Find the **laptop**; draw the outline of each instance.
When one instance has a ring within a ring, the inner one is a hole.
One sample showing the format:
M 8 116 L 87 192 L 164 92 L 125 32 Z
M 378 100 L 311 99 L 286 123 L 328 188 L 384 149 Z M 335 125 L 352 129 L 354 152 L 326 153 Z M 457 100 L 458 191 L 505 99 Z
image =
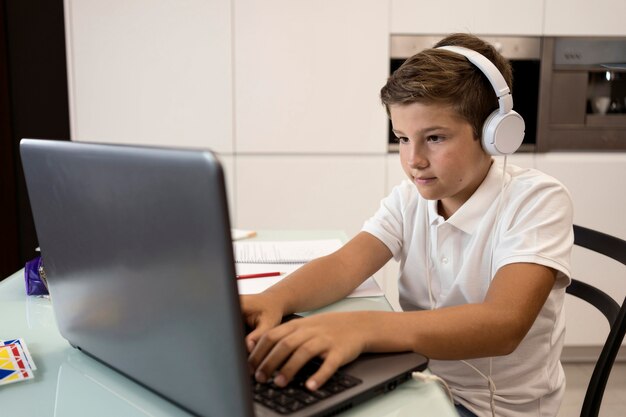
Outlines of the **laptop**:
M 75 348 L 102 362 L 188 411 L 199 416 L 318 416 L 335 414 L 397 386 L 411 377 L 411 372 L 426 368 L 427 358 L 414 353 L 384 354 L 365 354 L 341 369 L 332 381 L 338 386 L 321 392 L 332 394 L 320 399 L 298 386 L 289 387 L 301 398 L 287 399 L 273 387 L 256 384 L 249 373 L 244 338 L 245 333 L 237 289 L 227 201 L 223 170 L 215 154 L 205 151 L 23 139 L 20 148 L 29 196 L 57 323 L 61 334 Z

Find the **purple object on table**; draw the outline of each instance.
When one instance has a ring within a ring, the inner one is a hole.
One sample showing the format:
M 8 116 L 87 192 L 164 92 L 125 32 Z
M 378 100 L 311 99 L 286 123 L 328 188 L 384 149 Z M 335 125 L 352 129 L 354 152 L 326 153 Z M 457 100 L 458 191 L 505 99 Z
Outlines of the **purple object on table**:
M 39 256 L 27 262 L 24 269 L 26 290 L 27 295 L 45 295 L 49 294 L 45 277 L 45 273 L 41 256 Z

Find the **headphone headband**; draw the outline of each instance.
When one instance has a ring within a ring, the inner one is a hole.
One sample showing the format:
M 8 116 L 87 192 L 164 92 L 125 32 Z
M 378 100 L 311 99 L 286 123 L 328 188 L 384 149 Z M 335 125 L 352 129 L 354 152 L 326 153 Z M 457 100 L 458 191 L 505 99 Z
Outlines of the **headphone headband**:
M 497 97 L 501 114 L 507 113 L 513 109 L 513 101 L 509 86 L 507 84 L 504 78 L 496 66 L 486 57 L 474 50 L 458 46 L 442 46 L 437 48 L 447 50 L 464 56 L 484 74 L 492 85 Z
M 502 75 L 494 63 L 478 52 L 464 47 L 456 46 L 442 46 L 437 48 L 446 50 L 464 56 L 486 76 L 495 91 L 498 101 L 499 109 L 493 112 L 485 121 L 483 126 L 481 143 L 485 151 L 492 155 L 506 155 L 514 153 L 519 147 L 523 141 L 525 125 L 523 118 L 513 110 L 513 100 L 510 89 Z

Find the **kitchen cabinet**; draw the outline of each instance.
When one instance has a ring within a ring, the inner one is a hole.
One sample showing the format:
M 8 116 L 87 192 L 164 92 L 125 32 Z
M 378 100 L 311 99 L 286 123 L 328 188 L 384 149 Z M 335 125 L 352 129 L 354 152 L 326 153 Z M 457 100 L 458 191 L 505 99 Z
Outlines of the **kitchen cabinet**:
M 616 236 L 626 240 L 626 220 L 622 214 L 626 205 L 626 195 L 623 191 L 623 182 L 626 177 L 626 153 L 615 153 L 587 152 L 585 153 L 553 153 L 537 154 L 536 159 L 537 168 L 558 179 L 567 187 L 571 194 L 574 206 L 574 223 Z M 616 262 L 591 253 L 585 249 L 574 248 L 572 259 L 572 275 L 602 289 L 615 299 L 621 302 L 626 295 L 626 280 L 624 280 L 624 267 Z M 608 325 L 602 314 L 580 300 L 567 297 L 566 302 L 568 330 L 565 341 L 566 345 L 581 346 L 599 345 L 603 343 L 608 331 Z
M 65 14 L 71 133 L 73 140 L 209 148 L 219 152 L 233 153 L 233 144 L 231 22 L 231 0 L 185 0 L 176 2 L 161 0 L 114 0 L 110 1 L 88 0 L 65 0 Z
M 217 154 L 218 158 L 221 162 L 224 173 L 226 190 L 228 200 L 229 208 L 229 214 L 232 224 L 236 214 L 235 186 L 235 159 L 233 155 L 223 154 Z
M 236 152 L 265 154 L 312 153 L 341 154 L 386 154 L 386 115 L 379 98 L 379 90 L 385 83 L 388 73 L 389 40 L 388 17 L 388 0 L 234 0 L 235 43 L 235 76 Z
M 344 230 L 349 238 L 353 236 L 362 228 L 363 222 L 374 214 L 385 192 L 384 171 L 386 155 L 365 155 L 361 156 L 325 155 L 237 155 L 235 162 L 236 173 L 235 188 L 237 206 L 236 227 L 255 230 L 264 229 L 294 230 L 302 229 Z
M 467 32 L 484 35 L 528 35 L 539 36 L 542 32 L 542 21 L 544 0 L 532 0 L 521 2 L 511 1 L 477 0 L 469 2 L 464 0 L 432 2 L 420 2 L 413 0 L 391 0 L 391 34 L 446 34 L 454 32 Z
M 548 36 L 626 36 L 626 26 L 624 22 L 624 16 L 626 16 L 626 2 L 622 0 L 545 0 L 545 16 L 543 33 Z

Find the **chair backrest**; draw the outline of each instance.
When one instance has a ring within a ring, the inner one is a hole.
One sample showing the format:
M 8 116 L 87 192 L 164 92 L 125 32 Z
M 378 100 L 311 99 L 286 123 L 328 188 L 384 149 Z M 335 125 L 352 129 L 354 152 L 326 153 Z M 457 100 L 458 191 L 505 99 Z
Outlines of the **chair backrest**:
M 602 399 L 609 376 L 626 331 L 626 299 L 620 305 L 611 297 L 599 289 L 576 279 L 572 279 L 572 284 L 566 289 L 567 293 L 587 301 L 603 313 L 610 325 L 610 331 L 593 371 L 586 393 L 581 412 L 581 416 L 588 417 L 597 417 L 600 409 Z M 574 224 L 574 244 L 609 257 L 621 263 L 626 266 L 626 241 L 603 233 L 580 226 Z

